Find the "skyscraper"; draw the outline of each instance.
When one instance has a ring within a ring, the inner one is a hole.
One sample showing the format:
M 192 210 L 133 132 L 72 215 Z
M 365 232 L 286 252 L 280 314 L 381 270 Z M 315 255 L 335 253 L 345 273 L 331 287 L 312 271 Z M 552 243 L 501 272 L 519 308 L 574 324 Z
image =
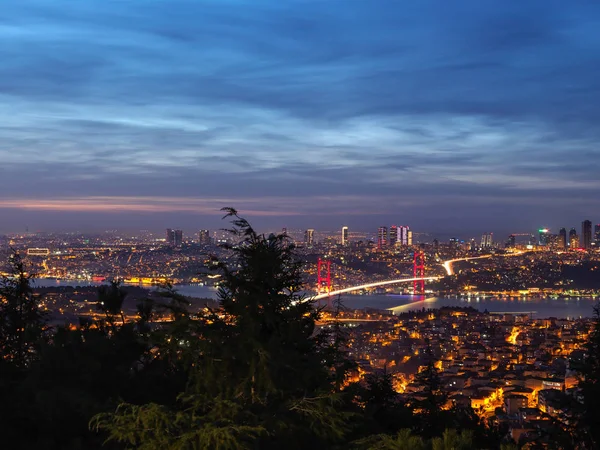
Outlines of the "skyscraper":
M 413 244 L 413 232 L 406 227 L 407 244 L 408 246 L 412 246 Z
M 538 237 L 539 235 L 538 244 L 541 246 L 547 246 L 549 243 L 550 230 L 546 228 L 542 228 L 538 230 Z
M 507 246 L 509 248 L 515 248 L 516 246 L 516 236 L 513 234 L 511 234 L 508 239 Z
M 579 247 L 579 237 L 575 228 L 571 228 L 569 232 L 569 246 L 572 250 Z
M 182 230 L 167 229 L 166 232 L 166 241 L 167 245 L 175 247 L 179 247 L 182 245 L 183 239 L 183 234 Z
M 412 245 L 412 234 L 410 231 L 408 226 L 400 226 L 398 229 L 398 239 L 399 245 L 405 246 Z M 409 245 L 409 242 L 409 232 L 411 235 L 411 241 Z
M 182 230 L 174 230 L 174 246 L 177 247 L 181 247 L 183 242 L 183 234 Z
M 486 233 L 482 235 L 481 242 L 481 248 L 491 248 L 493 245 L 493 233 L 489 232 L 491 233 Z
M 307 229 L 305 232 L 304 237 L 304 241 L 307 246 L 312 246 L 314 243 L 314 229 Z
M 566 249 L 568 247 L 567 234 L 566 228 L 562 227 L 564 228 L 560 228 L 559 233 L 559 245 L 562 249 Z
M 581 232 L 582 240 L 582 245 L 584 249 L 590 249 L 592 244 L 592 222 L 589 220 L 584 220 L 582 223 L 582 234 Z
M 594 236 L 595 234 L 595 240 L 596 246 L 599 246 L 600 248 L 600 224 L 596 224 L 598 225 L 595 225 Z
M 198 243 L 202 245 L 207 245 L 211 243 L 210 237 L 209 230 L 199 230 L 198 235 Z
M 378 248 L 382 249 L 386 247 L 388 242 L 388 231 L 387 227 L 383 226 L 380 226 L 378 230 L 377 238 Z
M 344 246 L 348 245 L 349 239 L 349 230 L 347 226 L 343 226 L 341 232 L 341 245 Z
M 167 245 L 174 246 L 175 240 L 175 233 L 173 229 L 166 229 L 166 241 Z
M 394 246 L 398 245 L 398 226 L 394 225 L 393 224 L 390 228 L 389 235 L 389 243 L 390 247 L 394 247 Z

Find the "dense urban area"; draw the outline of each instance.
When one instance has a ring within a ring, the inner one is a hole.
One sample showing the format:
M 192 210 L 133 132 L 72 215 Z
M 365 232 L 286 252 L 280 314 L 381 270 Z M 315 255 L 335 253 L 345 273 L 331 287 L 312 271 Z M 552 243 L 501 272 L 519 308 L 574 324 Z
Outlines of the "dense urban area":
M 592 231 L 591 222 L 583 221 L 581 233 L 540 229 L 537 234 L 510 235 L 504 242 L 495 242 L 492 233 L 485 233 L 479 241 L 454 239 L 442 242 L 425 234 L 413 234 L 408 227 L 380 227 L 376 234 L 350 233 L 347 226 L 336 233 L 286 230 L 256 236 L 259 242 L 279 241 L 281 249 L 289 249 L 298 269 L 289 283 L 298 285 L 290 294 L 307 307 L 302 314 L 314 317 L 314 336 L 329 336 L 348 363 L 338 388 L 382 389 L 396 414 L 412 414 L 405 424 L 376 428 L 380 433 L 407 428 L 416 433 L 429 413 L 468 411 L 471 425 L 453 425 L 449 418 L 435 429 L 447 434 L 468 426 L 478 436 L 457 434 L 453 437 L 470 442 L 461 448 L 567 448 L 597 448 L 573 438 L 586 403 L 581 384 L 595 322 L 591 311 L 584 317 L 537 317 L 529 311 L 513 312 L 482 311 L 469 306 L 430 309 L 424 299 L 428 296 L 488 297 L 529 299 L 534 298 L 596 298 L 600 292 L 600 224 Z M 99 234 L 24 233 L 2 237 L 3 296 L 30 295 L 49 327 L 83 333 L 96 329 L 112 339 L 130 323 L 147 334 L 177 322 L 174 304 L 184 305 L 192 320 L 224 320 L 235 308 L 235 274 L 250 263 L 243 252 L 249 245 L 247 237 L 203 230 L 188 238 L 181 230 L 167 230 L 165 236 L 144 232 L 134 236 L 113 231 Z M 368 307 L 353 310 L 344 306 L 338 290 L 358 295 L 405 294 L 421 307 L 406 312 Z M 143 435 L 125 433 L 114 424 L 123 419 L 118 412 L 110 420 L 96 417 L 96 430 L 107 428 L 112 442 L 140 443 Z M 202 298 L 177 293 L 179 287 L 189 285 L 212 287 L 212 295 Z M 389 448 L 372 436 L 355 442 L 358 448 Z M 25 281 L 33 289 L 22 291 L 18 280 Z M 360 391 L 354 401 L 368 406 Z M 410 439 L 436 438 L 424 432 Z M 333 438 L 326 446 L 342 445 Z M 192 347 L 187 336 L 179 342 Z M 62 448 L 59 440 L 47 447 Z M 304 301 L 316 295 L 319 301 Z M 153 311 L 151 305 L 163 305 Z

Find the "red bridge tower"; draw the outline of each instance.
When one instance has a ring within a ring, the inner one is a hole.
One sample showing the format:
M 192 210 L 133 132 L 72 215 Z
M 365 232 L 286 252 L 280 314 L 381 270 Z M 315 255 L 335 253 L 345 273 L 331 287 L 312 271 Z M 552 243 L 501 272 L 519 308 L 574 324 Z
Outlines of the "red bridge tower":
M 419 250 L 414 252 L 414 256 L 413 273 L 414 278 L 424 278 L 425 274 L 425 257 L 424 252 Z M 415 280 L 413 283 L 413 289 L 414 295 L 425 295 L 425 284 L 423 279 L 420 280 Z

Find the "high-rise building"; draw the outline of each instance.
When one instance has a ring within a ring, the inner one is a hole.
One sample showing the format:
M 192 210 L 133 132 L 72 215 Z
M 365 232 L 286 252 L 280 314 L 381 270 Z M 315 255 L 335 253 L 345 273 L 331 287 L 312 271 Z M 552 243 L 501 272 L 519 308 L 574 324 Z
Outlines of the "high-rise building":
M 513 234 L 511 234 L 508 239 L 507 246 L 509 248 L 515 248 L 516 246 L 516 236 Z
M 596 246 L 600 246 L 600 224 L 596 224 L 595 226 L 594 233 L 594 238 L 596 245 Z
M 179 247 L 182 245 L 183 239 L 183 234 L 182 230 L 168 229 L 166 231 L 166 244 L 175 247 Z
M 569 246 L 572 250 L 579 247 L 579 237 L 575 228 L 571 228 L 569 232 Z
M 377 241 L 378 248 L 382 249 L 386 247 L 388 243 L 388 231 L 387 227 L 383 226 L 382 226 L 378 228 Z
M 304 241 L 307 246 L 312 246 L 314 243 L 314 229 L 307 229 L 305 232 L 304 237 Z
M 469 249 L 470 251 L 475 252 L 477 248 L 476 244 L 476 240 L 472 238 L 469 244 Z M 461 243 L 457 241 L 457 248 L 460 244 Z
M 390 247 L 394 247 L 394 246 L 398 245 L 398 226 L 394 225 L 393 224 L 390 228 L 389 235 L 389 243 Z
M 549 234 L 547 238 L 547 247 L 552 250 L 558 250 L 562 248 L 562 239 L 560 235 L 558 234 Z
M 398 228 L 398 241 L 399 245 L 404 246 L 412 245 L 412 241 L 409 245 L 409 232 L 411 235 L 411 242 L 412 240 L 412 234 L 410 231 L 408 226 L 401 226 L 399 227 Z
M 562 227 L 564 228 L 560 228 L 559 233 L 559 247 L 563 248 L 561 249 L 565 249 L 568 247 L 567 234 L 566 228 Z
M 493 233 L 489 232 L 491 233 L 486 233 L 482 235 L 481 242 L 481 248 L 491 248 L 493 245 Z
M 538 237 L 539 235 L 538 244 L 541 246 L 547 246 L 549 243 L 550 230 L 546 228 L 542 228 L 538 230 Z
M 210 235 L 209 230 L 203 229 L 205 230 L 199 230 L 198 235 L 198 243 L 202 245 L 207 245 L 211 243 Z
M 174 243 L 175 247 L 181 247 L 183 243 L 183 234 L 182 230 L 174 230 Z
M 283 227 L 281 233 L 283 236 L 287 236 L 287 228 L 285 227 Z
M 175 233 L 173 229 L 166 229 L 166 241 L 167 245 L 174 246 L 175 240 Z
M 592 245 L 592 222 L 589 220 L 584 220 L 582 223 L 582 230 L 581 234 L 582 238 L 582 247 L 585 249 L 590 249 Z
M 347 226 L 343 226 L 341 230 L 341 245 L 344 246 L 348 245 L 349 241 L 349 230 Z
M 407 244 L 408 246 L 412 246 L 413 244 L 413 232 L 406 227 Z

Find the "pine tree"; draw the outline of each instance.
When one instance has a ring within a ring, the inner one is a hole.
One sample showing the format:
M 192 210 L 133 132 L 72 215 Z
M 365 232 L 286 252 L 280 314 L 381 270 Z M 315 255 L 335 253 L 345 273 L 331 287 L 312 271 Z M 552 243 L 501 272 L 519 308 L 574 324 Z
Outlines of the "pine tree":
M 229 230 L 239 242 L 225 247 L 231 253 L 226 262 L 215 260 L 211 267 L 221 275 L 222 281 L 218 293 L 220 308 L 194 318 L 182 313 L 169 327 L 162 344 L 156 350 L 157 358 L 167 358 L 184 363 L 188 373 L 187 387 L 169 404 L 148 403 L 140 405 L 122 404 L 114 413 L 98 415 L 90 424 L 95 430 L 107 430 L 110 439 L 128 443 L 139 448 L 205 448 L 238 449 L 254 447 L 263 449 L 287 447 L 301 448 L 339 441 L 347 431 L 345 396 L 335 391 L 336 371 L 330 361 L 337 361 L 316 331 L 315 323 L 320 313 L 303 294 L 301 263 L 287 237 L 258 234 L 234 209 L 226 209 L 226 218 L 232 219 L 233 228 Z
M 98 294 L 97 309 L 105 313 L 106 319 L 110 326 L 114 329 L 117 318 L 121 318 L 122 325 L 126 322 L 122 310 L 124 301 L 128 294 L 118 281 L 113 281 L 108 285 L 103 285 L 98 287 L 97 292 Z
M 425 436 L 430 436 L 439 435 L 444 429 L 446 425 L 442 417 L 442 408 L 446 403 L 448 398 L 446 393 L 442 390 L 442 384 L 438 369 L 435 366 L 435 360 L 430 343 L 427 340 L 427 345 L 425 353 L 426 361 L 426 365 L 424 369 L 416 375 L 416 380 L 424 386 L 423 393 L 425 398 L 421 401 L 415 403 L 415 407 L 420 411 L 419 414 L 421 421 L 421 429 Z
M 19 254 L 14 251 L 9 259 L 10 269 L 10 276 L 4 276 L 0 282 L 0 359 L 4 362 L 10 363 L 20 370 L 26 368 L 36 356 L 36 349 L 42 341 L 47 330 L 46 321 L 46 314 L 41 310 L 39 297 L 33 293 L 32 282 L 33 276 L 27 273 L 25 266 Z

